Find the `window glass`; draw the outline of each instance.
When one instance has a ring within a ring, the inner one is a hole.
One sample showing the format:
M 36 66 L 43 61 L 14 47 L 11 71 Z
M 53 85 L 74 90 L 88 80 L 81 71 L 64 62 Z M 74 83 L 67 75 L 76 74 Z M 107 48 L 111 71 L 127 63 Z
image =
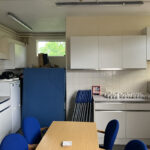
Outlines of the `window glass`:
M 66 44 L 65 42 L 60 42 L 56 41 L 58 42 L 54 41 L 55 42 L 51 41 L 53 42 L 43 41 L 38 41 L 37 44 L 37 51 L 38 55 L 40 53 L 48 54 L 48 56 L 65 56 L 65 52 Z

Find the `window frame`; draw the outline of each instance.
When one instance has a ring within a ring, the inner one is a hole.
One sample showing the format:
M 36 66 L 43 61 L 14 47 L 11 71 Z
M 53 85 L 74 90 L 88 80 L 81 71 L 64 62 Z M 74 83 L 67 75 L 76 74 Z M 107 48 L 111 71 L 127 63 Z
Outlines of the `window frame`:
M 66 55 L 66 40 L 64 39 L 40 39 L 36 40 L 36 55 L 37 57 L 39 53 L 38 52 L 38 42 L 65 42 L 65 55 L 61 56 L 47 56 L 50 57 L 65 57 Z

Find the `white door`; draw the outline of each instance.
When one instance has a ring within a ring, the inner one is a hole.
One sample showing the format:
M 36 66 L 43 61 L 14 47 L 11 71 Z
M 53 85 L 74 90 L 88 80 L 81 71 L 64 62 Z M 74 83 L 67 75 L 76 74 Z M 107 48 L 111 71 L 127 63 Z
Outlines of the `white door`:
M 88 36 L 84 37 L 85 36 L 81 37 L 71 37 L 70 47 L 71 63 L 71 69 L 98 69 L 98 37 L 96 36 Z
M 126 121 L 127 119 L 126 124 L 126 134 L 127 138 L 148 138 L 149 140 L 150 136 L 150 113 L 149 111 L 145 112 L 140 112 L 137 111 L 133 112 L 127 112 L 126 114 L 127 118 Z
M 17 82 L 10 83 L 11 93 L 11 103 L 13 107 L 20 106 L 20 82 L 19 81 Z
M 121 68 L 122 68 L 122 37 L 120 36 L 102 36 L 100 37 L 99 38 L 99 69 L 103 69 L 103 68 L 107 69 L 111 69 L 116 68 L 114 69 Z
M 123 68 L 146 68 L 146 36 L 123 36 Z
M 18 107 L 12 107 L 12 133 L 16 133 L 21 127 L 21 109 L 18 105 Z
M 125 112 L 119 111 L 95 111 L 94 118 L 95 116 L 95 120 L 97 127 L 97 129 L 102 130 L 106 131 L 105 130 L 106 126 L 107 126 L 108 122 L 114 119 L 118 120 L 119 122 L 119 131 L 117 137 L 118 138 L 125 138 Z M 101 134 L 99 134 L 99 137 L 103 137 L 103 135 Z
M 1 111 L 0 114 L 0 144 L 1 142 L 5 136 L 9 134 L 10 132 L 11 134 L 11 127 L 12 123 L 11 120 L 12 122 L 11 117 L 11 107 L 7 107 L 3 110 L 0 110 Z

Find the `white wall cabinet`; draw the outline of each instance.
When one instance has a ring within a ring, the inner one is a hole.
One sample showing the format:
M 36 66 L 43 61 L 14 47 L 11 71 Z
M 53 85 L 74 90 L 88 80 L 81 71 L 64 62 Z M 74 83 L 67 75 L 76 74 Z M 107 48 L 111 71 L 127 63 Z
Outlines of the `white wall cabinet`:
M 123 68 L 146 68 L 146 36 L 123 36 Z
M 26 48 L 24 44 L 18 41 L 11 40 L 11 42 L 9 44 L 9 56 L 8 60 L 0 60 L 0 68 L 3 69 L 10 69 L 21 68 L 25 68 L 26 66 Z
M 71 46 L 70 44 L 71 50 L 71 69 L 98 69 L 98 37 L 96 36 L 85 36 L 81 37 L 75 36 L 77 37 L 71 37 Z
M 98 36 L 100 37 L 95 36 L 71 37 L 71 45 L 70 49 L 71 53 L 71 69 L 97 69 L 101 70 L 106 69 L 119 69 L 142 68 L 146 68 L 146 36 L 136 35 L 138 36 Z
M 15 58 L 15 68 L 25 68 L 26 66 L 26 48 L 24 44 L 22 43 L 18 44 L 20 43 L 16 43 L 14 44 Z
M 5 37 L 1 37 L 3 38 L 0 38 L 0 59 L 4 60 L 3 59 L 5 60 L 6 58 L 6 60 L 9 59 L 9 49 L 10 39 Z
M 104 67 L 104 69 L 115 68 L 122 68 L 122 37 L 120 36 L 103 36 L 99 37 L 99 69 L 103 69 Z

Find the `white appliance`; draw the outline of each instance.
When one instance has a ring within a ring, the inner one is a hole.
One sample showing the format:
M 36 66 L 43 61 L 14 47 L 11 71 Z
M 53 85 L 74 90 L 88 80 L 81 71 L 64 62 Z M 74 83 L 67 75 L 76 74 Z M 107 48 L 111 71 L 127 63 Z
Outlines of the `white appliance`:
M 3 79 L 5 80 L 0 80 L 0 96 L 8 96 L 10 97 L 11 107 L 11 115 L 12 121 L 11 123 L 12 127 L 11 132 L 14 133 L 18 131 L 20 129 L 21 125 L 21 109 L 20 92 L 20 83 L 19 79 L 11 79 L 7 80 Z
M 10 134 L 12 129 L 11 124 L 11 120 L 12 122 L 11 117 L 12 119 L 11 114 L 11 107 L 10 98 L 8 97 L 0 97 L 0 144 L 1 142 L 5 136 L 9 134 L 9 132 Z

